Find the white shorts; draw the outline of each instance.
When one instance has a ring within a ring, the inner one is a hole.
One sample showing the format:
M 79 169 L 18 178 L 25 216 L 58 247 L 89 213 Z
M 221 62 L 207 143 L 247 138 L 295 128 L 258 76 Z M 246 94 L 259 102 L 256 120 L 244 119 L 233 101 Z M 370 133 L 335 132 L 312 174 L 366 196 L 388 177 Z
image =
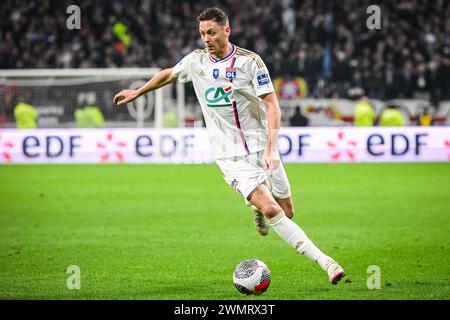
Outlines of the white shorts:
M 267 170 L 263 168 L 262 163 L 264 151 L 260 151 L 246 156 L 217 159 L 216 162 L 218 165 L 226 182 L 239 193 L 242 195 L 248 204 L 247 198 L 255 188 L 266 181 L 267 181 L 272 194 L 275 199 L 284 199 L 291 196 L 291 191 L 289 182 L 284 168 L 281 162 L 278 168 L 272 172 L 270 177 Z

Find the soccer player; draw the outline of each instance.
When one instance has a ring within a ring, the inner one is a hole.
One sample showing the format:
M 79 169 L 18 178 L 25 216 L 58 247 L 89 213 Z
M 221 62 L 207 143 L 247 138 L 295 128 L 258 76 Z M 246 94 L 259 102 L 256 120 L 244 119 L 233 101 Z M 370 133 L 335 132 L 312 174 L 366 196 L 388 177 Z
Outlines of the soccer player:
M 215 7 L 206 9 L 197 17 L 201 37 L 205 45 L 205 49 L 194 50 L 173 67 L 161 71 L 140 88 L 136 90 L 123 90 L 114 97 L 113 102 L 118 105 L 123 105 L 147 93 L 172 83 L 177 80 L 183 83 L 192 82 L 203 113 L 217 164 L 220 168 L 226 182 L 242 195 L 247 204 L 253 209 L 255 225 L 261 235 L 266 235 L 271 228 L 298 252 L 318 263 L 327 274 L 331 283 L 336 284 L 344 275 L 344 270 L 338 263 L 318 249 L 297 224 L 291 220 L 294 214 L 289 182 L 277 149 L 277 142 L 281 119 L 279 106 L 267 68 L 259 56 L 255 53 L 228 42 L 231 31 L 227 15 L 220 9 Z

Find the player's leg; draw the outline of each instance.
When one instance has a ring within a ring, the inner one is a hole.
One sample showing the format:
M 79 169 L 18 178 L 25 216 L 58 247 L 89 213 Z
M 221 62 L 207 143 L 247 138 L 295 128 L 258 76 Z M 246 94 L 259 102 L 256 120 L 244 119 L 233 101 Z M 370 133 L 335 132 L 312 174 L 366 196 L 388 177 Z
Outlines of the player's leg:
M 254 224 L 256 229 L 262 236 L 266 236 L 269 232 L 269 225 L 261 210 L 255 206 L 248 202 L 247 205 L 250 206 L 253 212 L 253 216 Z
M 277 169 L 273 171 L 271 176 L 267 178 L 265 182 L 275 200 L 281 208 L 285 213 L 288 218 L 292 219 L 294 214 L 294 209 L 291 196 L 290 185 L 282 162 Z M 247 200 L 247 205 L 251 207 L 253 211 L 254 218 L 254 222 L 257 230 L 260 234 L 264 236 L 268 234 L 269 230 L 269 226 L 260 209 L 253 205 Z M 262 153 L 258 156 L 260 157 L 259 162 L 261 162 Z
M 250 194 L 245 200 L 247 205 L 248 206 L 252 209 L 253 213 L 254 224 L 256 228 L 256 229 L 261 235 L 265 236 L 268 234 L 269 230 L 269 225 L 261 209 L 256 206 L 249 201 L 248 202 L 248 198 L 250 198 Z M 270 191 L 270 185 L 268 181 L 267 180 L 263 182 L 268 188 Z M 253 192 L 255 191 L 250 191 Z
M 327 272 L 332 283 L 336 283 L 343 275 L 343 271 L 341 267 L 329 257 L 325 255 L 317 248 L 314 245 L 299 227 L 291 220 L 287 218 L 282 208 L 276 201 L 272 195 L 273 190 L 269 189 L 270 183 L 265 172 L 260 165 L 258 160 L 262 155 L 253 154 L 248 157 L 233 159 L 219 159 L 217 162 L 227 183 L 243 196 L 249 204 L 263 214 L 262 221 L 267 225 L 266 217 L 269 223 L 280 236 L 299 252 L 318 263 Z M 290 198 L 290 188 L 286 188 L 286 185 L 280 184 L 281 189 L 278 190 L 277 195 L 281 197 L 285 196 Z
M 248 199 L 253 205 L 261 210 L 268 222 L 271 228 L 282 238 L 298 252 L 304 255 L 310 259 L 318 263 L 323 270 L 327 272 L 330 280 L 335 285 L 344 275 L 344 271 L 333 259 L 326 255 L 319 249 L 313 243 L 296 223 L 287 217 L 281 207 L 273 197 L 267 185 L 265 184 L 261 184 L 249 194 Z
M 247 199 L 252 206 L 255 206 L 251 208 L 256 208 L 262 212 L 265 218 L 268 219 L 275 217 L 279 212 L 283 211 L 281 207 L 273 197 L 271 193 L 270 188 L 266 183 L 262 183 L 255 188 L 249 195 Z
M 247 200 L 248 194 L 250 194 L 259 184 L 267 182 L 267 176 L 262 168 L 258 164 L 258 154 L 252 154 L 248 156 L 220 159 L 216 161 L 225 180 L 229 185 L 242 195 L 246 203 L 253 210 L 254 223 L 257 230 L 263 236 L 267 235 L 269 231 L 269 226 L 261 211 Z
M 292 219 L 295 213 L 294 208 L 291 197 L 290 197 L 283 199 L 279 199 L 275 198 L 276 201 L 283 210 L 288 218 Z
M 283 210 L 288 218 L 292 219 L 294 215 L 294 208 L 291 196 L 291 189 L 290 185 L 283 163 L 280 163 L 278 168 L 272 172 L 272 175 L 268 177 L 269 182 L 271 187 L 271 192 L 273 196 L 277 202 Z

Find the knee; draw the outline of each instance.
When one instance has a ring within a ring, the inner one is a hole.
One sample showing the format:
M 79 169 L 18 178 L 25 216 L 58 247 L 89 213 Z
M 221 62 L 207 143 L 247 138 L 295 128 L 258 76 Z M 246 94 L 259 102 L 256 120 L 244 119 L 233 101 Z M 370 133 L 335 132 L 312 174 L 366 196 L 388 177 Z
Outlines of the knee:
M 277 204 L 270 204 L 266 205 L 261 208 L 261 212 L 263 213 L 265 217 L 269 219 L 274 217 L 278 215 L 282 210 L 282 208 Z

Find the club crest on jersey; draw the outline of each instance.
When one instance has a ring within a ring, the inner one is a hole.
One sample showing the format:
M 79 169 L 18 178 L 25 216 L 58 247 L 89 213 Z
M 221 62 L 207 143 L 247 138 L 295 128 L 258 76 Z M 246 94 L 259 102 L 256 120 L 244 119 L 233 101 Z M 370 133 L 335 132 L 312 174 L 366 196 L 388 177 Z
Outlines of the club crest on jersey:
M 213 76 L 216 80 L 219 76 L 219 69 L 213 69 Z
M 230 97 L 232 93 L 232 88 L 233 87 L 229 86 L 227 88 L 217 87 L 212 87 L 208 88 L 205 92 L 205 98 L 208 107 L 230 107 L 232 106 L 232 102 L 230 98 Z
M 232 67 L 228 67 L 227 69 L 226 67 L 226 78 L 229 79 L 235 79 L 236 77 L 236 68 Z

